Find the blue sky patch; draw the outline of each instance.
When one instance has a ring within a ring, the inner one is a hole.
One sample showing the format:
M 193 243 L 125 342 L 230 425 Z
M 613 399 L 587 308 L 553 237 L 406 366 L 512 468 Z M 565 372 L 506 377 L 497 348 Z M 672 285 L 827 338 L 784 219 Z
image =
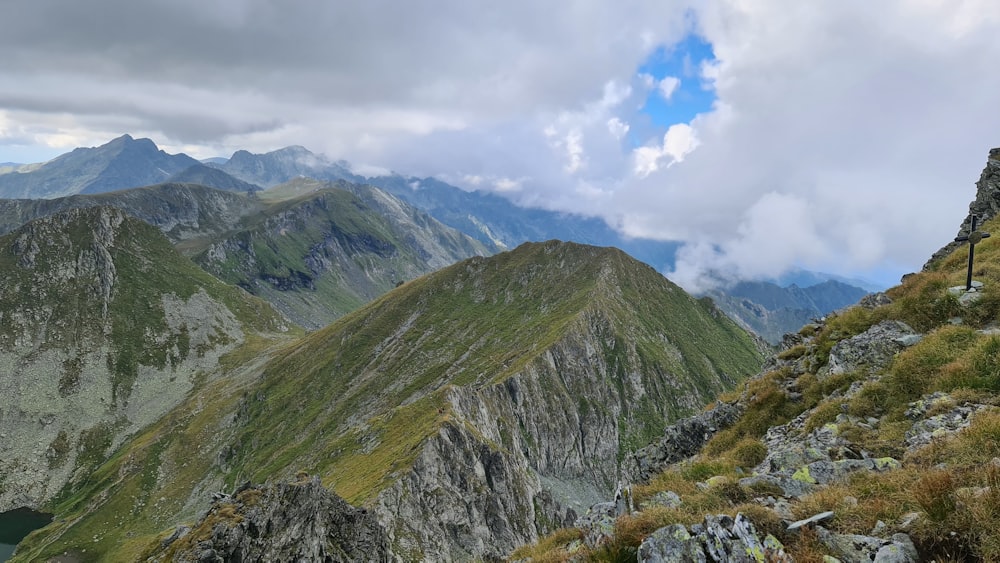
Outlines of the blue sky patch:
M 700 73 L 702 62 L 715 60 L 712 45 L 696 34 L 689 34 L 684 40 L 674 46 L 657 48 L 637 70 L 638 75 L 646 74 L 652 76 L 657 83 L 666 77 L 672 76 L 680 79 L 680 83 L 668 101 L 663 97 L 658 87 L 654 87 L 647 97 L 639 112 L 649 116 L 652 125 L 665 129 L 676 123 L 689 123 L 697 114 L 709 111 L 716 97 L 714 90 L 705 88 Z

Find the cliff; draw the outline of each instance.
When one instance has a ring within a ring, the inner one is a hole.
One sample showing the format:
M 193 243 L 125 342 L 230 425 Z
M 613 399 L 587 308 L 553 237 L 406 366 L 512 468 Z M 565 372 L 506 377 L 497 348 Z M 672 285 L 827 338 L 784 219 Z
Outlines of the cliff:
M 97 207 L 70 211 L 34 221 L 0 239 L 0 268 L 6 277 L 0 291 L 0 399 L 0 511 L 21 506 L 39 507 L 54 498 L 66 483 L 81 482 L 129 436 L 166 413 L 219 368 L 219 358 L 239 347 L 251 332 L 287 330 L 281 317 L 265 304 L 219 282 L 179 255 L 157 230 L 114 209 Z

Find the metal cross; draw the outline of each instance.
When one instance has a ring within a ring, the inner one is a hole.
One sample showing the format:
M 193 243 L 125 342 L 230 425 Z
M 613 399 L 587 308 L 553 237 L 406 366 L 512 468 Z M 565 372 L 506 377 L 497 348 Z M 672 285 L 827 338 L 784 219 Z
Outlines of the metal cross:
M 959 236 L 954 240 L 958 242 L 969 241 L 969 255 L 966 291 L 971 290 L 972 286 L 973 265 L 974 257 L 974 246 L 983 239 L 990 237 L 990 233 L 986 232 L 977 231 L 977 223 L 978 217 L 975 215 L 971 215 L 970 233 L 966 236 Z

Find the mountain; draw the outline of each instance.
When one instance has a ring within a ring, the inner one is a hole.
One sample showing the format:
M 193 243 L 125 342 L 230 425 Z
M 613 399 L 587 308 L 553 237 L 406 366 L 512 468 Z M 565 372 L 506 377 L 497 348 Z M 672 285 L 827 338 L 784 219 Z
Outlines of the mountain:
M 308 177 L 321 180 L 331 180 L 344 179 L 350 181 L 359 181 L 364 179 L 355 175 L 341 163 L 335 163 L 300 146 L 291 146 L 264 154 L 253 154 L 244 150 L 235 152 L 229 160 L 222 164 L 208 163 L 206 165 L 216 167 L 231 175 L 244 181 L 265 187 L 271 187 L 299 177 Z
M 794 285 L 783 287 L 767 282 L 739 282 L 723 290 L 713 290 L 706 293 L 728 315 L 772 344 L 778 344 L 784 334 L 794 332 L 804 325 L 831 312 L 857 303 L 867 292 L 860 288 L 836 281 L 831 280 L 803 288 Z
M 335 185 L 300 178 L 285 185 L 284 191 L 270 191 L 260 197 L 194 185 L 172 183 L 107 193 L 42 200 L 0 200 L 0 233 L 9 232 L 30 220 L 70 209 L 97 206 L 112 206 L 161 229 L 181 252 L 192 257 L 209 272 L 271 302 L 295 322 L 310 329 L 319 328 L 403 282 L 472 256 L 495 252 L 374 187 L 341 182 Z
M 175 174 L 167 179 L 167 183 L 186 183 L 202 185 L 222 190 L 251 193 L 262 190 L 260 186 L 240 180 L 218 169 L 202 164 L 196 164 Z
M 300 146 L 293 146 L 263 154 L 254 154 L 240 150 L 225 164 L 210 164 L 240 179 L 270 188 L 299 177 L 306 177 L 329 181 L 344 180 L 352 183 L 373 185 L 418 208 L 424 210 L 439 221 L 477 239 L 487 246 L 502 249 L 512 248 L 524 242 L 557 239 L 601 246 L 615 246 L 660 269 L 673 266 L 677 243 L 627 238 L 616 232 L 601 219 L 537 209 L 519 207 L 503 197 L 487 193 L 466 191 L 433 178 L 419 178 L 396 175 L 365 177 L 354 174 L 345 162 L 333 162 Z
M 127 135 L 96 149 L 78 149 L 48 163 L 24 166 L 19 174 L 0 174 L 0 197 L 54 197 L 71 193 L 127 188 L 162 182 L 203 184 L 221 189 L 249 193 L 259 186 L 271 188 L 292 180 L 305 178 L 373 185 L 426 212 L 442 223 L 478 240 L 489 249 L 501 250 L 515 247 L 523 242 L 556 239 L 600 246 L 614 246 L 661 270 L 672 269 L 679 242 L 626 238 L 598 218 L 520 207 L 496 194 L 463 190 L 432 178 L 408 177 L 396 174 L 366 178 L 353 173 L 345 161 L 334 162 L 297 145 L 262 154 L 239 150 L 229 159 L 208 159 L 202 164 L 184 155 L 169 156 L 159 150 L 147 139 L 135 140 Z M 802 312 L 768 310 L 779 326 L 786 327 L 807 315 Z M 834 278 L 802 271 L 787 279 L 803 287 Z M 183 161 L 179 164 L 162 162 L 166 158 Z M 764 329 L 769 334 L 783 328 Z
M 113 208 L 74 209 L 31 222 L 0 238 L 0 271 L 5 272 L 0 291 L 0 435 L 0 511 L 21 506 L 37 507 L 56 498 L 63 486 L 83 483 L 127 438 L 158 419 L 222 372 L 225 358 L 260 333 L 288 332 L 287 322 L 267 304 L 213 278 L 176 252 L 160 231 Z
M 90 195 L 79 195 L 50 199 L 16 199 L 0 200 L 0 234 L 12 231 L 31 220 L 52 215 L 66 210 L 99 206 L 115 207 L 158 228 L 182 249 L 198 245 L 198 241 L 204 239 L 212 240 L 235 229 L 245 217 L 261 212 L 265 206 L 257 199 L 248 197 L 244 193 L 228 192 L 192 184 L 160 184 L 152 186 Z
M 796 285 L 801 288 L 810 287 L 828 281 L 835 281 L 864 290 L 872 293 L 885 290 L 886 286 L 868 280 L 857 278 L 851 278 L 827 273 L 798 269 L 794 269 L 771 281 L 782 287 L 787 287 L 792 285 Z
M 0 198 L 51 198 L 82 193 L 91 194 L 159 183 L 164 181 L 172 175 L 199 163 L 187 155 L 170 155 L 161 150 L 149 139 L 134 139 L 127 134 L 97 148 L 79 148 L 40 165 L 30 171 L 0 174 Z
M 615 489 L 624 456 L 659 434 L 670 419 L 697 412 L 708 399 L 757 369 L 761 356 L 752 339 L 705 300 L 694 299 L 650 268 L 617 250 L 554 242 L 528 244 L 490 258 L 475 257 L 411 281 L 327 327 L 277 351 L 252 386 L 236 386 L 229 398 L 195 396 L 132 440 L 88 482 L 47 507 L 57 515 L 54 524 L 30 536 L 19 549 L 22 561 L 87 550 L 87 558 L 145 559 L 175 544 L 184 551 L 214 536 L 222 546 L 246 541 L 253 533 L 289 537 L 292 528 L 249 530 L 241 522 L 315 522 L 315 512 L 295 513 L 292 508 L 261 507 L 262 499 L 301 494 L 326 507 L 330 504 L 303 489 L 278 493 L 237 484 L 246 482 L 312 482 L 307 473 L 344 498 L 377 516 L 395 556 L 404 560 L 457 560 L 502 558 L 515 547 L 573 519 L 575 511 Z M 210 508 L 209 491 L 239 489 Z M 196 520 L 200 513 L 209 515 L 190 528 L 172 529 L 178 523 Z M 327 525 L 318 524 L 298 529 L 309 536 Z M 223 537 L 238 526 L 243 540 Z
M 739 392 L 722 395 L 713 407 L 670 426 L 659 439 L 628 457 L 624 473 L 635 484 L 630 493 L 637 512 L 625 502 L 596 503 L 584 518 L 513 554 L 512 559 L 601 561 L 616 560 L 667 561 L 753 560 L 762 561 L 1000 561 L 1000 433 L 997 318 L 1000 312 L 1000 239 L 987 238 L 976 247 L 975 277 L 982 285 L 972 292 L 964 291 L 968 253 L 964 247 L 936 254 L 923 271 L 906 277 L 901 284 L 791 334 L 758 375 L 747 381 Z M 1000 161 L 1000 149 L 992 150 L 973 208 L 999 201 L 991 173 Z M 985 231 L 1000 230 L 1000 217 L 993 216 L 982 225 Z
M 319 328 L 404 282 L 469 257 L 492 253 L 476 241 L 439 223 L 424 213 L 371 186 L 339 184 L 351 191 L 313 180 L 299 179 L 285 185 L 282 190 L 264 192 L 260 198 L 268 204 L 258 215 L 241 224 L 239 229 L 214 241 L 193 258 L 207 271 L 272 303 L 294 321 L 308 328 Z M 283 198 L 282 193 L 306 195 Z

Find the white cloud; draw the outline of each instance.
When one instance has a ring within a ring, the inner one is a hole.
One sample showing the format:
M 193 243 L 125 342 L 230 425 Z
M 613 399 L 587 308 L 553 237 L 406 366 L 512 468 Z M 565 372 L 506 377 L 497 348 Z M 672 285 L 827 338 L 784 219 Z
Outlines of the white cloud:
M 629 124 L 616 117 L 611 117 L 607 122 L 608 131 L 613 137 L 619 140 L 623 139 L 628 132 L 630 127 Z
M 634 173 L 641 178 L 646 177 L 660 169 L 662 160 L 669 159 L 666 165 L 667 168 L 681 161 L 698 146 L 699 142 L 694 130 L 689 124 L 673 124 L 664 135 L 662 144 L 639 147 L 633 151 L 634 159 Z
M 523 179 L 500 178 L 493 180 L 493 185 L 496 191 L 501 192 L 513 192 L 521 190 L 523 182 Z
M 667 76 L 658 82 L 657 87 L 660 94 L 665 100 L 670 101 L 673 95 L 677 90 L 682 82 L 679 78 L 672 76 Z

